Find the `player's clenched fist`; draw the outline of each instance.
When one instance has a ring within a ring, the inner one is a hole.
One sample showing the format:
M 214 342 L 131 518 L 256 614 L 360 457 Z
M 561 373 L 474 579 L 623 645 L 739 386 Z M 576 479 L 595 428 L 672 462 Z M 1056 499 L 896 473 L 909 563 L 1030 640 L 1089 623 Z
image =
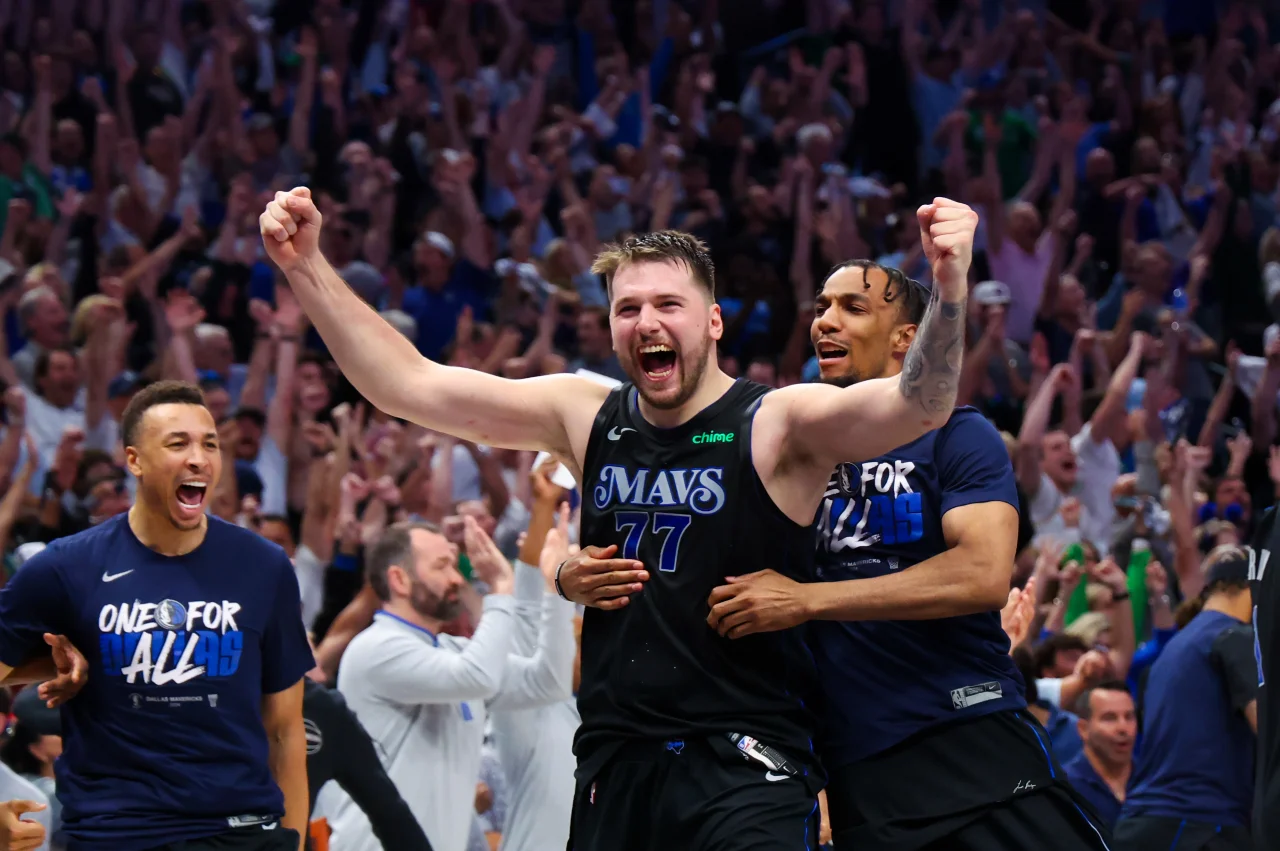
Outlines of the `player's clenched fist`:
M 33 851 L 44 843 L 46 836 L 45 826 L 39 822 L 22 820 L 21 816 L 28 813 L 38 812 L 47 809 L 46 804 L 22 800 L 0 801 L 0 851 Z
M 630 595 L 640 591 L 650 576 L 641 562 L 630 559 L 611 558 L 617 551 L 616 544 L 605 547 L 587 546 L 561 564 L 554 577 L 557 591 L 568 600 L 587 606 L 609 610 L 621 608 L 628 604 Z
M 322 217 L 311 196 L 310 190 L 306 187 L 297 187 L 288 192 L 278 192 L 260 217 L 260 229 L 268 256 L 283 271 L 287 273 L 319 253 L 319 239 Z
M 948 290 L 962 288 L 957 291 L 942 293 L 949 300 L 954 300 L 955 296 L 963 296 L 971 261 L 978 216 L 969 206 L 939 196 L 932 203 L 919 207 L 917 214 L 924 253 L 931 266 L 935 283 Z

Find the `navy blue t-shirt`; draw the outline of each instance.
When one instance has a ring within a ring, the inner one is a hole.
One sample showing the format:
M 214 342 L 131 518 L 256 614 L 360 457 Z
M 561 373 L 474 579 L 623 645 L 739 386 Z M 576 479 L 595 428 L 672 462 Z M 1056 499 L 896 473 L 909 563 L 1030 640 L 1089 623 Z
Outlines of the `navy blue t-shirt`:
M 1257 694 L 1257 676 L 1251 627 L 1219 611 L 1202 612 L 1174 637 L 1151 668 L 1144 699 L 1143 747 L 1137 759 L 1123 808 L 1123 817 L 1156 816 L 1222 826 L 1249 826 L 1253 793 L 1255 737 L 1242 711 Z
M 1119 817 L 1122 805 L 1111 788 L 1098 773 L 1082 750 L 1070 761 L 1065 763 L 1063 768 L 1073 788 L 1090 803 L 1108 829 L 1113 829 Z
M 251 532 L 210 516 L 205 540 L 191 554 L 165 557 L 140 543 L 123 513 L 88 531 L 56 541 L 24 565 L 0 593 L 0 662 L 15 667 L 45 651 L 43 633 L 66 634 L 87 659 L 91 670 L 84 690 L 61 709 L 64 751 L 55 768 L 64 829 L 73 849 L 131 851 L 227 831 L 236 816 L 282 816 L 284 799 L 269 770 L 267 740 L 260 716 L 263 696 L 293 687 L 314 664 L 301 618 L 299 590 L 293 567 L 282 549 Z
M 440 360 L 444 350 L 454 339 L 458 317 L 466 306 L 471 306 L 476 320 L 487 318 L 488 308 L 484 298 L 491 281 L 487 273 L 462 257 L 455 263 L 449 279 L 440 291 L 434 292 L 420 286 L 409 288 L 404 295 L 401 308 L 416 320 L 418 328 L 417 347 L 424 356 L 433 360 Z
M 940 723 L 1025 707 L 1023 682 L 1009 654 L 1009 642 L 996 611 L 931 621 L 811 622 L 809 638 L 827 698 L 823 754 L 828 767 L 838 768 L 888 749 L 917 732 Z M 876 460 L 839 466 L 833 475 L 817 518 L 816 578 L 823 582 L 877 577 L 908 568 L 947 550 L 941 519 L 950 509 L 977 503 L 1004 502 L 1018 508 L 1015 479 L 1008 453 L 996 429 L 972 407 L 956 409 L 946 425 Z

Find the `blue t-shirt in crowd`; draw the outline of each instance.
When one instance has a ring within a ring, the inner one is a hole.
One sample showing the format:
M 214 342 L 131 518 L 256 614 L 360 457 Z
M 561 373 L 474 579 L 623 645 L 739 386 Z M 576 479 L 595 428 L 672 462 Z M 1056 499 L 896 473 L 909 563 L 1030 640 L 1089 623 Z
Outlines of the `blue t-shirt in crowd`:
M 1049 716 L 1043 725 L 1049 738 L 1051 748 L 1056 759 L 1064 765 L 1080 755 L 1083 745 L 1078 729 L 1079 718 L 1074 713 L 1043 701 L 1039 705 L 1048 711 Z
M 1109 829 L 1113 829 L 1119 817 L 1122 806 L 1109 785 L 1102 778 L 1082 750 L 1074 759 L 1062 766 L 1073 788 L 1092 805 L 1097 814 Z
M 82 533 L 58 540 L 23 565 L 0 593 L 0 661 L 14 667 L 46 651 L 43 633 L 66 634 L 89 662 L 88 684 L 61 710 L 64 750 L 55 767 L 64 828 L 74 848 L 90 851 L 143 851 L 163 844 L 225 832 L 238 823 L 237 817 L 277 818 L 283 814 L 283 797 L 269 769 L 267 737 L 261 720 L 262 696 L 294 686 L 314 664 L 301 618 L 299 588 L 291 562 L 282 549 L 251 532 L 210 516 L 205 540 L 188 555 L 168 558 L 142 545 L 124 513 Z
M 466 306 L 470 306 L 477 321 L 487 318 L 488 307 L 485 297 L 492 282 L 487 273 L 464 258 L 459 258 L 454 265 L 449 279 L 441 290 L 434 292 L 418 285 L 405 291 L 401 309 L 416 320 L 418 332 L 417 347 L 424 356 L 432 360 L 440 360 L 443 351 L 454 339 L 458 317 Z
M 1258 686 L 1251 627 L 1216 610 L 1201 612 L 1172 639 L 1151 668 L 1144 698 L 1143 746 L 1135 764 L 1123 810 L 1123 817 L 1156 816 L 1220 826 L 1248 826 L 1253 795 L 1255 737 L 1241 711 L 1256 697 Z
M 1025 707 L 1023 682 L 1012 659 L 997 611 L 937 620 L 834 622 L 811 622 L 810 642 L 827 696 L 824 762 L 833 769 L 884 751 L 918 732 L 942 723 Z M 907 569 L 946 550 L 941 518 L 953 508 L 990 501 L 1019 506 L 1010 458 L 997 431 L 977 410 L 957 408 L 946 425 L 880 458 L 836 468 L 817 518 L 816 578 L 824 582 L 876 577 Z

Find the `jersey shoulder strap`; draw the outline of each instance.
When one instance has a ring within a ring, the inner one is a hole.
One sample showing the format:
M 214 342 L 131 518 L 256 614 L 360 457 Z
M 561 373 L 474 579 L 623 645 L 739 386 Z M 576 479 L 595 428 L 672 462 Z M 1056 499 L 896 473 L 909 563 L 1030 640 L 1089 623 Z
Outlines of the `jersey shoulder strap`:
M 584 473 L 595 468 L 607 433 L 610 429 L 615 428 L 624 420 L 624 404 L 632 388 L 631 383 L 625 383 L 612 389 L 597 412 L 590 434 L 583 469 Z

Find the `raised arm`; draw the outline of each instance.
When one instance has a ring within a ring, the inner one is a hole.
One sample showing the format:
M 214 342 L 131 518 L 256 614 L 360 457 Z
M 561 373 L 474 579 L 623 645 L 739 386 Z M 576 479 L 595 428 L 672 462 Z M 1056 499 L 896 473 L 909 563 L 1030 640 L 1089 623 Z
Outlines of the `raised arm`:
M 444 366 L 424 358 L 407 339 L 350 290 L 318 250 L 322 217 L 304 186 L 287 193 L 279 192 L 259 219 L 268 255 L 284 271 L 299 301 L 344 374 L 362 396 L 385 413 L 478 443 L 505 448 L 546 450 L 581 466 L 592 422 L 609 389 L 573 375 L 557 375 L 512 381 L 461 368 Z
M 794 385 L 770 395 L 778 400 L 761 408 L 762 415 L 772 408 L 781 412 L 783 427 L 778 434 L 780 468 L 795 459 L 825 479 L 836 463 L 872 458 L 946 424 L 956 401 L 963 351 L 967 278 L 978 215 L 965 205 L 941 197 L 918 209 L 922 243 L 933 270 L 934 283 L 931 300 L 904 360 L 901 376 L 863 381 L 846 388 L 815 384 Z

